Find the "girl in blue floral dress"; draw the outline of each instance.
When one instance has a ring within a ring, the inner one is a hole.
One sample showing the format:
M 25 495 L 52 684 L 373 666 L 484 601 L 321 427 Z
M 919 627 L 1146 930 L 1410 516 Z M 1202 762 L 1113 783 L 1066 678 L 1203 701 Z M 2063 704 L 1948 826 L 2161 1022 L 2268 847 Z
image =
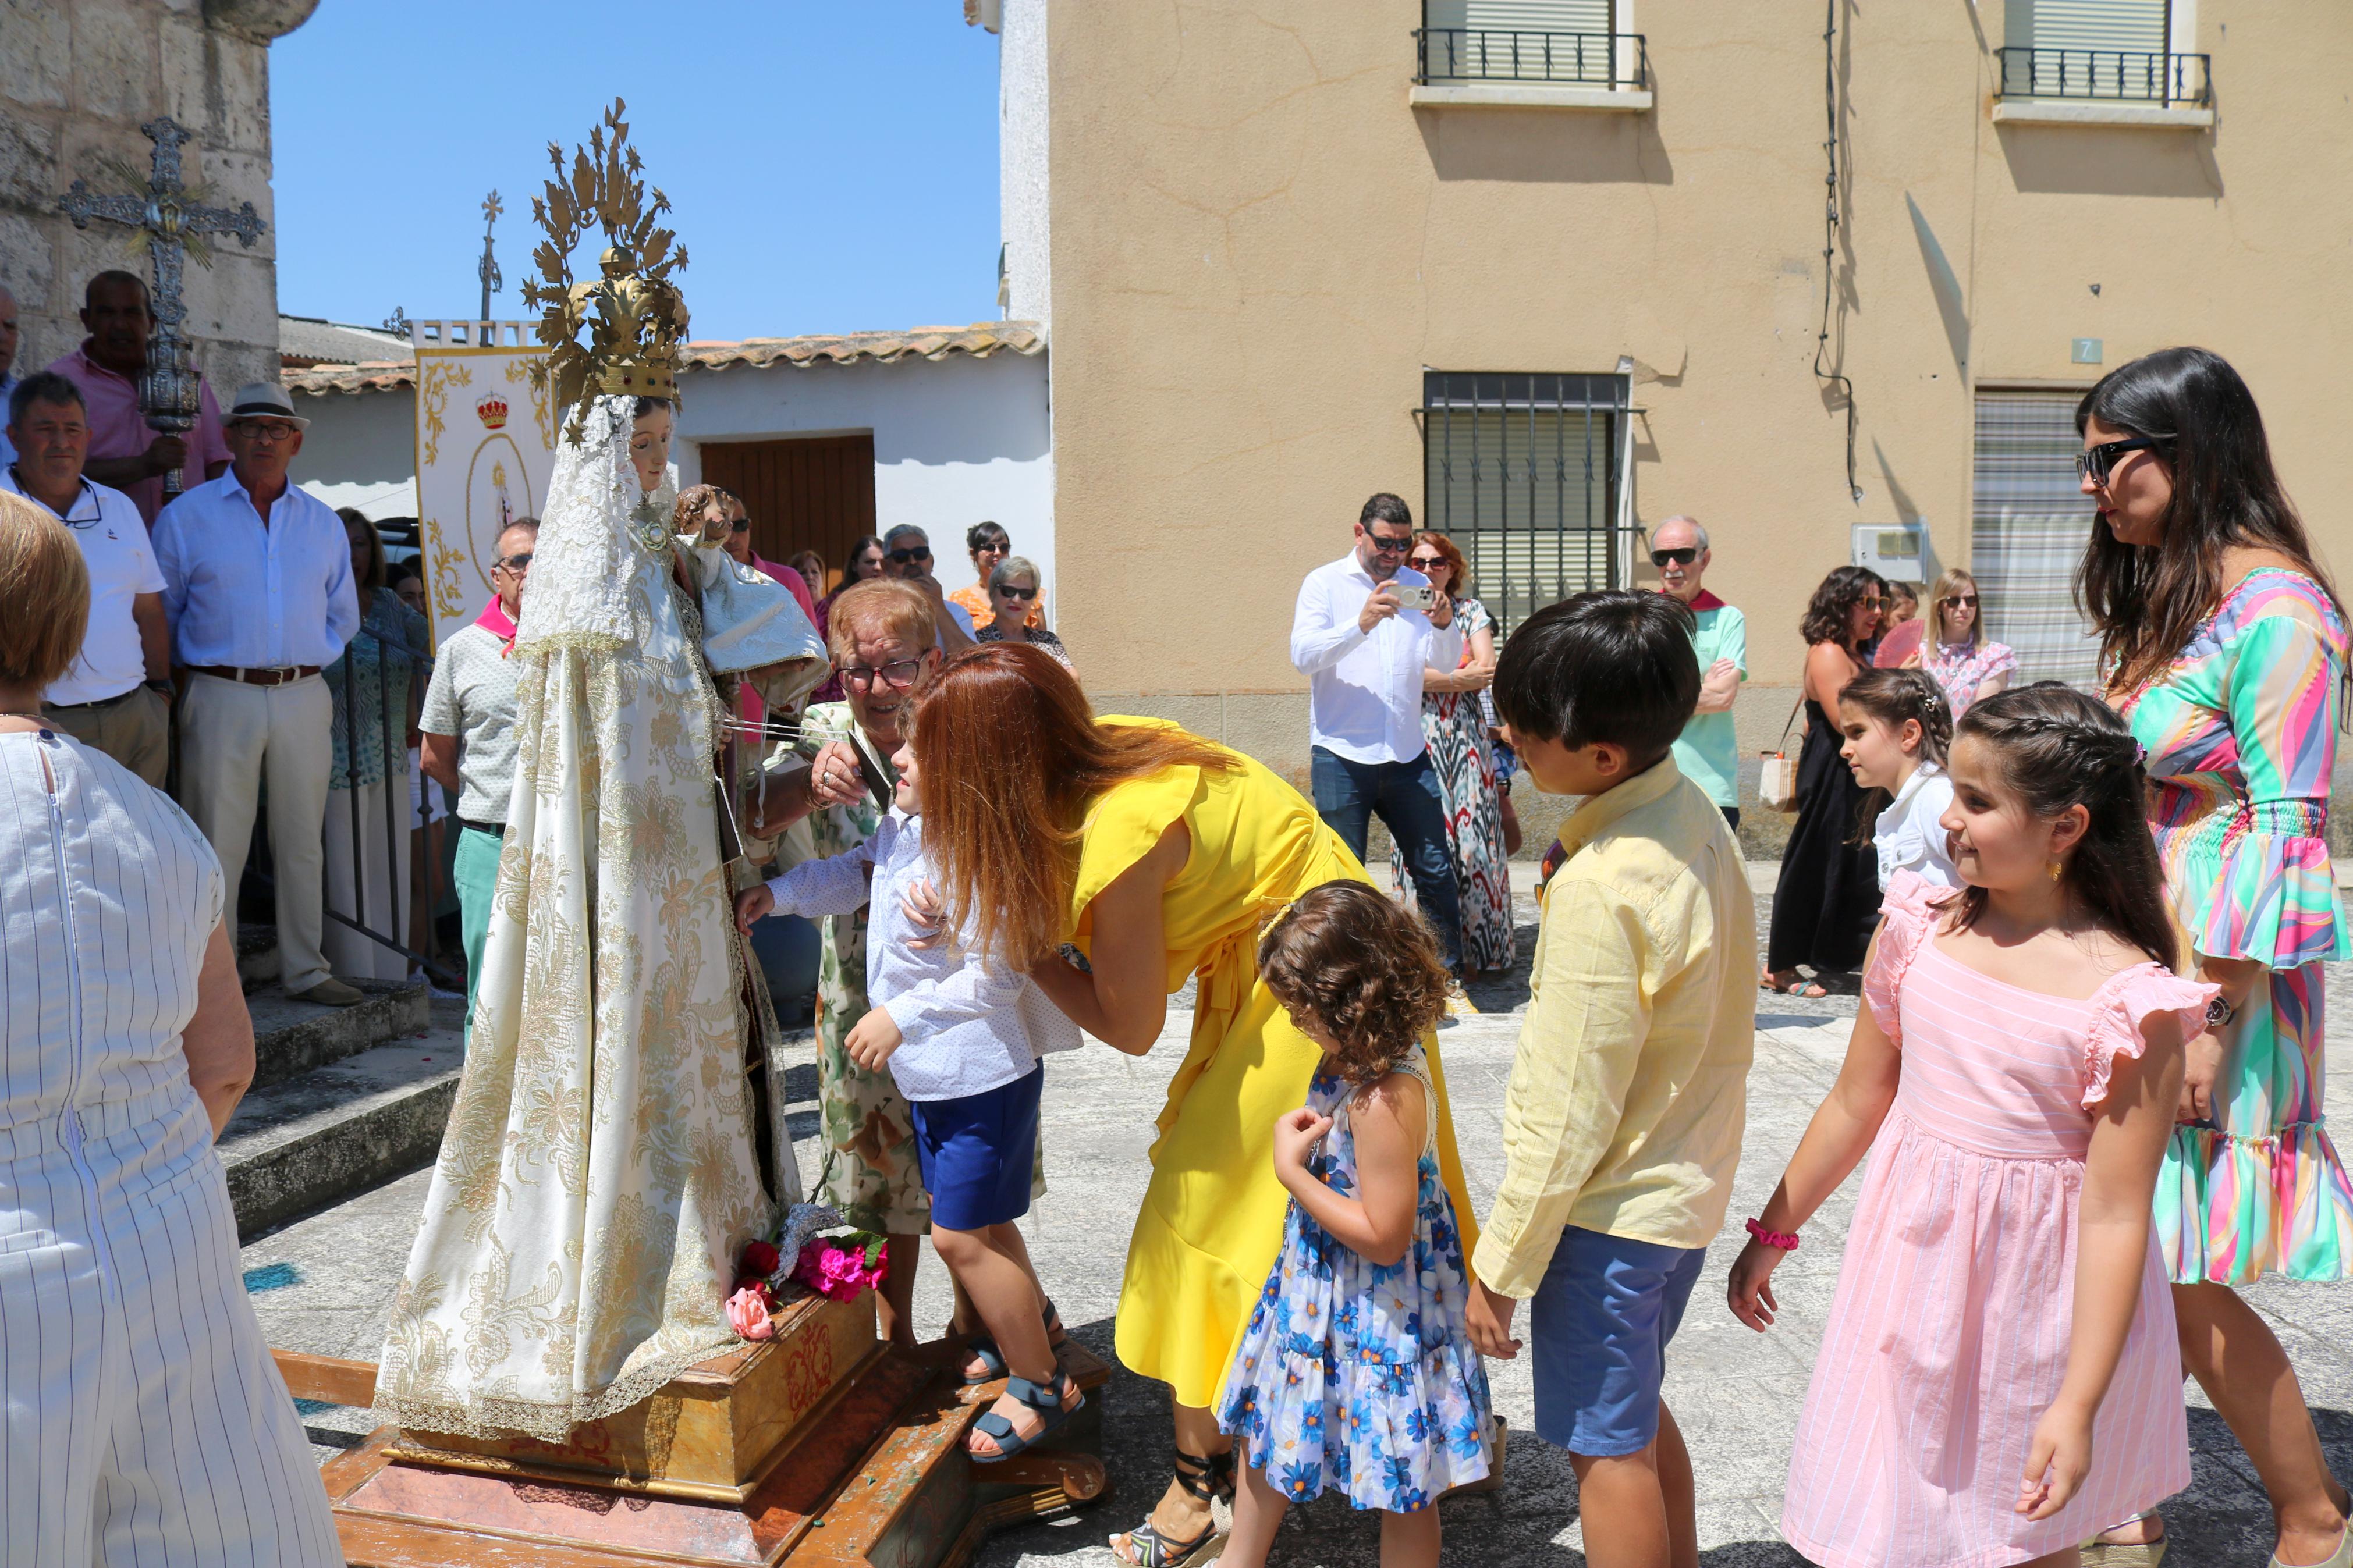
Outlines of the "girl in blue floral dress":
M 1382 1568 L 1422 1568 L 1439 1561 L 1438 1496 L 1488 1475 L 1491 1400 L 1483 1368 L 1464 1328 L 1465 1248 L 1436 1163 L 1437 1112 L 1420 1040 L 1442 1011 L 1448 980 L 1430 931 L 1418 918 L 1361 883 L 1334 882 L 1309 890 L 1276 918 L 1259 945 L 1259 971 L 1298 1029 L 1325 1050 L 1304 1105 L 1277 1121 L 1273 1154 L 1277 1174 L 1292 1195 L 1282 1248 L 1228 1374 L 1219 1411 L 1219 1428 L 1235 1437 L 1242 1477 L 1223 1568 L 1261 1568 L 1287 1507 L 1335 1488 L 1359 1509 L 1382 1510 Z

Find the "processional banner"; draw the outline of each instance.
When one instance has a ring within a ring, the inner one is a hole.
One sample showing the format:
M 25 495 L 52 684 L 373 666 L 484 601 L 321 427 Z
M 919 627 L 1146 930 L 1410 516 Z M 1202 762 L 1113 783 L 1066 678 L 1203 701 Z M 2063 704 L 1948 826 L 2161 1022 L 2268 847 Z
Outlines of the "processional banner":
M 553 468 L 556 430 L 544 378 L 531 374 L 547 352 L 539 346 L 442 346 L 419 343 L 417 348 L 417 500 L 435 644 L 473 620 L 492 593 L 491 575 L 499 533 L 518 518 L 537 518 Z

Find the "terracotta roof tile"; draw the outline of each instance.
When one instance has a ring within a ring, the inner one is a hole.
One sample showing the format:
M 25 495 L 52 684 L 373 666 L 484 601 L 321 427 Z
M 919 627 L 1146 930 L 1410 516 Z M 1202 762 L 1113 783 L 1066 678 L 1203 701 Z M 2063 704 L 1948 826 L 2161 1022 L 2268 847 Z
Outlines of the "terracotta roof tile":
M 1045 336 L 1034 321 L 997 321 L 961 326 L 920 327 L 902 331 L 879 331 L 786 338 L 754 338 L 738 342 L 694 341 L 686 345 L 686 369 L 716 371 L 741 364 L 759 368 L 784 363 L 799 369 L 821 363 L 849 364 L 867 360 L 887 363 L 913 356 L 936 361 L 960 353 L 984 358 L 1001 350 L 1031 356 L 1045 349 Z M 385 391 L 414 385 L 415 365 L 413 360 L 375 362 L 346 366 L 327 365 L 282 372 L 281 382 L 291 391 L 315 395 Z

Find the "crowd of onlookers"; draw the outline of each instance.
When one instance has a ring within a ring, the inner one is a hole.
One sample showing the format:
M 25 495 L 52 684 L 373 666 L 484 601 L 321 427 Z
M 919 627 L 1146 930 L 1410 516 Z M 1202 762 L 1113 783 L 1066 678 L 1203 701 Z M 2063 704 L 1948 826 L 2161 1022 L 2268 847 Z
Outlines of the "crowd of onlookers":
M 363 983 L 456 975 L 455 952 L 442 968 L 439 917 L 453 913 L 470 984 L 484 937 L 515 754 L 512 645 L 539 525 L 521 517 L 501 531 L 487 574 L 492 595 L 469 624 L 435 638 L 420 561 L 389 558 L 385 536 L 358 510 L 334 510 L 289 480 L 308 422 L 275 383 L 242 386 L 226 411 L 205 383 L 194 427 L 182 437 L 150 430 L 137 403 L 154 320 L 146 284 L 132 273 L 108 270 L 86 286 L 81 344 L 44 369 L 17 374 L 18 304 L 0 288 L 0 489 L 38 504 L 69 529 L 89 570 L 89 624 L 70 669 L 43 691 L 42 718 L 175 797 L 226 868 L 231 917 L 250 859 L 258 900 L 275 912 L 280 979 L 290 995 L 340 1007 L 364 1000 Z M 821 635 L 839 586 L 880 575 L 910 583 L 934 610 L 946 652 L 1017 632 L 1068 661 L 1040 612 L 1041 574 L 994 521 L 975 525 L 965 540 L 980 584 L 946 595 L 936 579 L 927 531 L 908 524 L 858 541 L 839 574 L 812 549 L 778 564 L 756 554 L 744 502 L 718 486 L 694 485 L 677 499 L 680 528 L 723 522 L 728 553 L 787 587 Z M 754 730 L 797 717 L 765 714 L 746 682 L 738 717 Z

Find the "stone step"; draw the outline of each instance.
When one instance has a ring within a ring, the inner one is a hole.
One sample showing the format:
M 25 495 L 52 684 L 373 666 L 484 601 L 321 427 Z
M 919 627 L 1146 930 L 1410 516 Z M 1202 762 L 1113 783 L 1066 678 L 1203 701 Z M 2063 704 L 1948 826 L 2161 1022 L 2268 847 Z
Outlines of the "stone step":
M 268 1088 L 386 1043 L 419 1035 L 432 1024 L 428 989 L 424 983 L 364 981 L 353 984 L 368 999 L 349 1007 L 332 1007 L 292 998 L 273 982 L 246 996 L 256 1035 L 256 1089 Z
M 365 1048 L 247 1095 L 218 1142 L 242 1245 L 265 1230 L 430 1164 L 438 1153 L 462 1068 L 461 1004 L 443 1002 L 426 1034 Z

